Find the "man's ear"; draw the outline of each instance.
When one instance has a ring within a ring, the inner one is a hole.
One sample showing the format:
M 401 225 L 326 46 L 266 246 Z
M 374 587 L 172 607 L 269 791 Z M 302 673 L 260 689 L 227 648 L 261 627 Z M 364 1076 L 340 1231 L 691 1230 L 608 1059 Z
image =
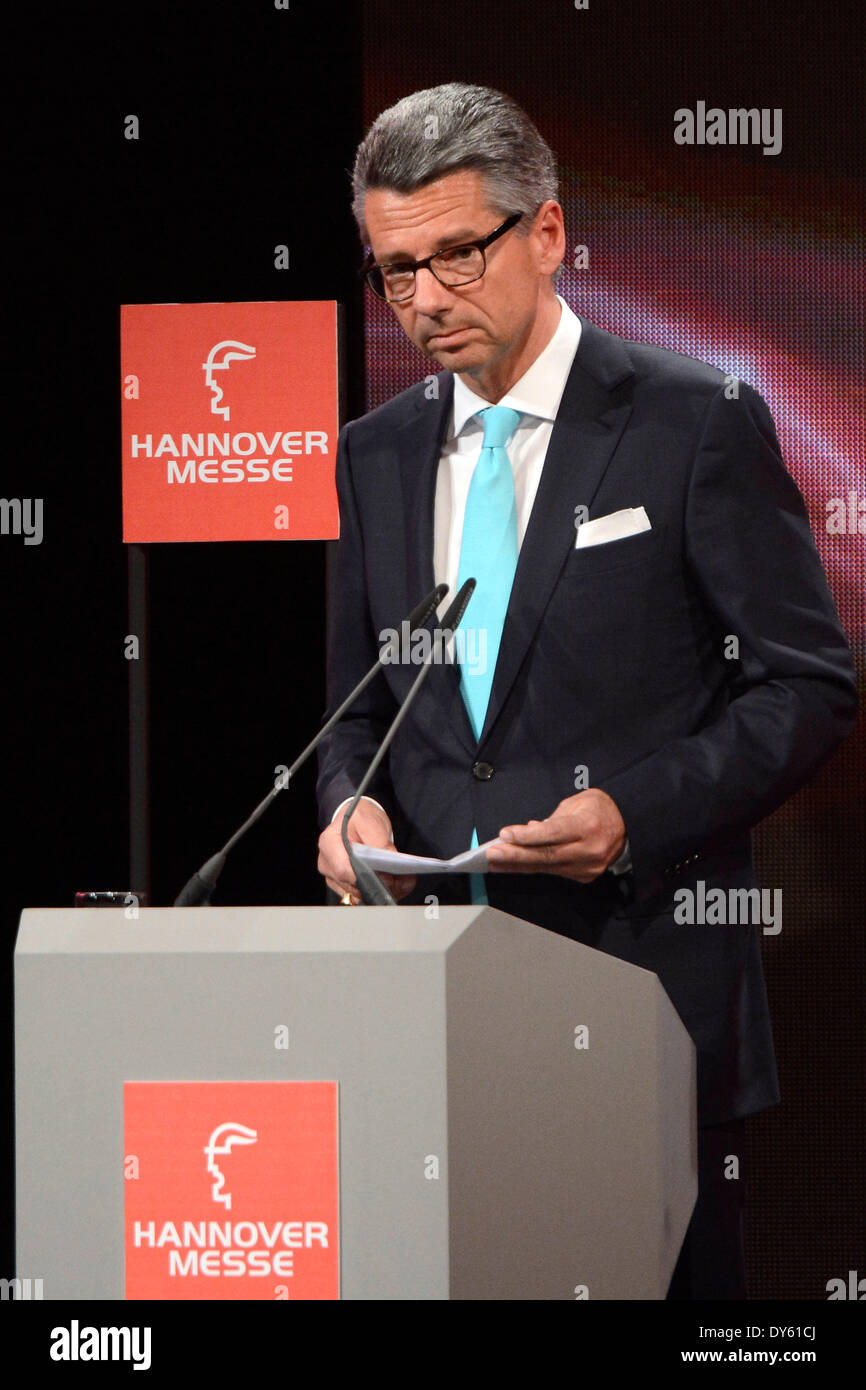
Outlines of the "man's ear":
M 538 209 L 532 233 L 540 238 L 540 267 L 543 274 L 553 274 L 561 264 L 565 256 L 566 242 L 563 211 L 560 204 L 554 200 L 549 200 Z

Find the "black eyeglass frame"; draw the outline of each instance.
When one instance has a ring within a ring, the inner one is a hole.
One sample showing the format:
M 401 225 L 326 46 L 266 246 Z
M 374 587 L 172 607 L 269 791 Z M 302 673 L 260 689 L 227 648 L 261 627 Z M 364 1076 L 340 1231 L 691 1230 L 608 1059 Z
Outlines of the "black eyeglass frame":
M 442 247 L 430 256 L 415 262 L 399 261 L 382 265 L 371 260 L 373 253 L 369 252 L 359 271 L 359 277 L 364 277 L 372 292 L 386 303 L 401 303 L 413 298 L 415 291 L 414 285 L 412 294 L 396 299 L 390 299 L 376 290 L 369 278 L 372 271 L 377 270 L 381 271 L 399 266 L 406 271 L 411 270 L 417 278 L 417 270 L 427 268 L 439 282 L 449 288 L 457 288 L 463 285 L 477 282 L 487 271 L 485 251 L 491 244 L 517 225 L 524 215 L 521 211 L 511 215 L 488 235 L 469 242 L 461 242 L 451 246 Z M 480 274 L 468 280 L 462 280 L 450 285 L 438 275 L 432 264 L 437 257 L 447 252 L 460 250 L 466 248 L 478 249 L 481 253 L 484 264 Z

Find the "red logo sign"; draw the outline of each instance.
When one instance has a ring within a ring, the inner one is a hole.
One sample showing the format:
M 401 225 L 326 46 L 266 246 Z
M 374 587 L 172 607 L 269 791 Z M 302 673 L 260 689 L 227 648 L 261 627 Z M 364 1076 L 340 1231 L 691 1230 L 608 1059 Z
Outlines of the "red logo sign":
M 338 509 L 334 477 L 338 428 L 336 302 L 306 302 L 128 305 L 121 309 L 123 467 L 123 539 L 128 542 L 327 539 L 338 537 Z
M 127 1082 L 124 1086 L 126 1298 L 131 1299 L 250 1299 L 333 1300 L 339 1298 L 338 1192 L 339 1188 L 337 1082 Z

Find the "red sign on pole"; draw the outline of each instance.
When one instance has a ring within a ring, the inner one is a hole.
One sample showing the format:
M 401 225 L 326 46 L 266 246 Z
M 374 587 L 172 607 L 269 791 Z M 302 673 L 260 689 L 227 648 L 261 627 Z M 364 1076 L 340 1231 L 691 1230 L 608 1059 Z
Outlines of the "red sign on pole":
M 121 308 L 123 475 L 123 539 L 127 542 L 330 539 L 338 537 L 338 509 L 334 477 L 338 428 L 337 304 L 331 301 L 130 305 Z
M 339 1224 L 338 1083 L 334 1081 L 236 1082 L 126 1082 L 124 1088 L 125 1267 L 127 1299 L 186 1300 L 335 1300 L 339 1298 Z

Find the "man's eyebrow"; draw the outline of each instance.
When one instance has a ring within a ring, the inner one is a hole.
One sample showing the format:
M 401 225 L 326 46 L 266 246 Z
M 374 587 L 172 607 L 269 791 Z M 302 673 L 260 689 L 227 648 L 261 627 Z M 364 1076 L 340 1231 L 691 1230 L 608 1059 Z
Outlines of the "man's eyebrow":
M 440 237 L 434 245 L 434 249 L 431 254 L 435 254 L 439 250 L 473 241 L 478 239 L 476 232 L 472 229 L 465 229 Z M 398 250 L 390 254 L 385 264 L 390 264 L 396 262 L 411 261 L 415 259 L 406 251 Z
M 461 244 L 461 243 L 478 239 L 478 233 L 473 229 L 464 229 L 456 232 L 446 237 L 440 238 L 436 245 L 437 250 L 448 246 Z

